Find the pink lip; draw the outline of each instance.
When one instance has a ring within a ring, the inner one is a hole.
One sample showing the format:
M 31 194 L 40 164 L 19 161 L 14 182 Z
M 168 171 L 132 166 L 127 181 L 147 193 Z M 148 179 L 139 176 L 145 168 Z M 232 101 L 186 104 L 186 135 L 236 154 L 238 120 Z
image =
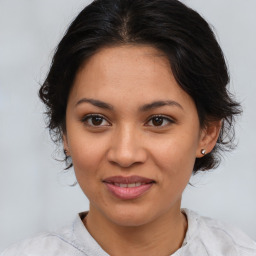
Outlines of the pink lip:
M 103 180 L 108 190 L 115 196 L 120 199 L 126 200 L 133 199 L 137 198 L 141 196 L 152 187 L 152 186 L 155 182 L 154 180 L 138 176 L 132 176 L 126 177 L 118 176 L 114 176 Z M 114 184 L 116 183 L 121 184 L 144 183 L 139 186 L 131 187 L 121 187 L 117 185 Z
M 124 184 L 139 183 L 149 183 L 154 182 L 154 180 L 139 176 L 126 176 L 128 177 L 120 176 L 111 176 L 113 177 L 109 177 L 103 180 L 103 182 L 110 183 L 120 183 Z

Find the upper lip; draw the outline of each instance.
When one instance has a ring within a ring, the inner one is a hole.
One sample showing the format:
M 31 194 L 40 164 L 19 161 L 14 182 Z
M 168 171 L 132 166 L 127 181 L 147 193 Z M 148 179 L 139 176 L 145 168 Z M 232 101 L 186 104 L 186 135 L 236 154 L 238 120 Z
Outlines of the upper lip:
M 139 176 L 126 176 L 128 177 L 120 176 L 111 176 L 113 177 L 109 177 L 103 180 L 103 182 L 110 183 L 117 183 L 124 184 L 141 183 L 150 183 L 155 182 L 154 180 L 147 178 Z

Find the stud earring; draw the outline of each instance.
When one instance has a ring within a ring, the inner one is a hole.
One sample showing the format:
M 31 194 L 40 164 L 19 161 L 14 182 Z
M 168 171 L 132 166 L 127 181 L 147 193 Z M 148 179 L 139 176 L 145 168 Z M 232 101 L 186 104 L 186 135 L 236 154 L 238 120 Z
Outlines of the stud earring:
M 205 156 L 206 155 L 206 151 L 207 150 L 203 149 L 201 150 L 201 154 Z
M 66 157 L 68 157 L 68 152 L 65 148 L 63 151 Z

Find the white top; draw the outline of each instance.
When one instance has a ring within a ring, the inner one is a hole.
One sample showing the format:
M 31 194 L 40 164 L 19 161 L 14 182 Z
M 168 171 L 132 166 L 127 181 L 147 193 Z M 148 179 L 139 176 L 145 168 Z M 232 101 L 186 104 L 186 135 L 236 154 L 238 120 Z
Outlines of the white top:
M 173 254 L 171 256 L 240 256 L 256 256 L 256 243 L 243 233 L 227 225 L 215 220 L 206 217 L 202 217 L 192 211 L 187 209 L 181 210 L 187 215 L 188 223 L 188 229 L 182 247 Z M 5 250 L 0 256 L 86 256 L 109 256 L 100 246 L 89 233 L 83 224 L 81 217 L 83 218 L 87 213 L 79 213 L 71 226 L 62 229 L 55 233 L 44 233 L 36 237 L 24 241 Z

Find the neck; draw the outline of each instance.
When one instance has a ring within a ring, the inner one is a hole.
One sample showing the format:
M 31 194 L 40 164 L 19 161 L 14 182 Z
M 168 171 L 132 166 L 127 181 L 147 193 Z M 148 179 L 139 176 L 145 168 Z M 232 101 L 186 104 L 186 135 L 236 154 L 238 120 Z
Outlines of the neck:
M 180 212 L 180 208 L 172 210 L 162 215 L 158 218 L 149 223 L 140 226 L 130 227 L 118 225 L 108 220 L 92 208 L 90 210 L 84 222 L 89 232 L 105 251 L 109 254 L 114 256 L 117 255 L 131 255 L 135 256 L 140 255 L 140 256 L 147 255 L 170 255 L 180 248 L 184 239 L 187 228 L 187 221 L 185 215 Z

